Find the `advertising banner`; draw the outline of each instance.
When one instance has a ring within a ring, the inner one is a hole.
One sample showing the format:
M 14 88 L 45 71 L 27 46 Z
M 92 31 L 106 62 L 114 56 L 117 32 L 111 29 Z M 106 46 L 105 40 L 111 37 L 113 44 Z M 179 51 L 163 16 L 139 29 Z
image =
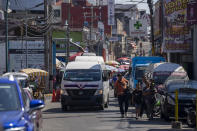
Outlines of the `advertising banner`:
M 100 35 L 100 40 L 104 40 L 105 39 L 104 30 L 104 26 L 103 22 L 99 21 L 98 24 L 98 28 Z
M 189 1 L 190 0 L 164 0 L 164 15 L 165 23 L 164 36 L 163 51 L 166 52 L 187 52 L 191 50 L 192 41 L 191 38 L 191 33 L 190 29 L 187 24 L 187 5 Z
M 161 10 L 161 2 L 159 1 L 157 1 L 155 5 L 154 20 L 154 35 L 156 40 L 161 34 L 161 22 L 162 24 L 161 15 L 162 15 Z
M 15 41 L 9 41 L 9 47 L 10 65 L 10 70 L 14 69 L 15 71 L 19 71 L 20 69 L 27 68 L 35 68 L 44 69 L 44 41 L 24 41 L 19 40 Z
M 108 0 L 108 25 L 114 25 L 115 23 L 115 0 Z

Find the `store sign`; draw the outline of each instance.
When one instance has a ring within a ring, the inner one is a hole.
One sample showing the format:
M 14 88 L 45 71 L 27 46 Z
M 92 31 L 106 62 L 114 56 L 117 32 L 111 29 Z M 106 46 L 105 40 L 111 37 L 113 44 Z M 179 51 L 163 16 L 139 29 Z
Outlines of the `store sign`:
M 115 25 L 115 0 L 108 0 L 108 25 Z
M 140 19 L 136 20 L 130 20 L 131 29 L 129 30 L 131 30 L 130 35 L 130 36 L 135 37 L 140 37 L 148 35 L 147 34 L 147 30 L 148 24 L 146 19 Z
M 190 0 L 164 0 L 164 5 L 163 3 L 164 9 L 164 14 L 165 24 L 163 50 L 165 52 L 187 52 L 191 50 L 191 46 L 192 42 L 191 37 L 190 27 L 188 27 L 187 22 L 187 5 L 189 1 Z
M 190 0 L 189 4 L 188 2 L 187 15 L 187 21 L 188 25 L 190 25 L 197 24 L 197 0 Z
M 18 40 L 16 41 L 9 41 L 9 48 L 10 66 L 10 70 L 14 69 L 15 71 L 19 71 L 20 69 L 27 68 L 36 68 L 43 69 L 44 67 L 44 41 L 22 41 Z
M 115 42 L 119 41 L 119 38 L 117 37 L 112 37 L 108 40 L 111 42 Z

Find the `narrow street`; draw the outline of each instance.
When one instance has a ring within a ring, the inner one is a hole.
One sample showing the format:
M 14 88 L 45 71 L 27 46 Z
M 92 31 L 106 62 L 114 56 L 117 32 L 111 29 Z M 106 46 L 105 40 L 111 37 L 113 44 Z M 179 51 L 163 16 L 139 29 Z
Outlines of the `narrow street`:
M 130 106 L 129 117 L 127 118 L 120 118 L 119 108 L 118 108 L 117 104 L 117 100 L 113 98 L 111 94 L 110 100 L 110 104 L 109 108 L 104 110 L 105 111 L 99 111 L 96 109 L 79 108 L 66 112 L 62 112 L 61 109 L 60 103 L 56 102 L 57 103 L 52 103 L 48 100 L 46 103 L 46 107 L 43 112 L 43 121 L 44 131 L 172 131 L 170 122 L 166 122 L 162 120 L 159 118 L 155 118 L 154 120 L 150 121 L 147 120 L 145 114 L 142 119 L 136 120 L 135 117 L 134 111 Z M 192 129 L 185 129 L 183 130 L 189 131 Z M 183 127 L 188 127 L 185 125 L 183 125 Z

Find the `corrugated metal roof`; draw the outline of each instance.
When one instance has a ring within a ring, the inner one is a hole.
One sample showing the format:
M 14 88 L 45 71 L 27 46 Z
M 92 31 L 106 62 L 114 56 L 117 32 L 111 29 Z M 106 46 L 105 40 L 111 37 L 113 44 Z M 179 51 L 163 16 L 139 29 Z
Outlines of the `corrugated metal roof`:
M 116 4 L 115 6 L 115 10 L 116 9 L 128 10 L 132 8 L 137 8 L 136 5 L 137 4 Z
M 38 7 L 34 8 L 33 7 L 34 7 L 39 4 L 44 2 L 44 0 L 10 0 L 10 4 L 9 8 L 12 10 L 25 11 L 25 9 L 30 10 L 28 9 L 33 10 L 37 10 L 41 11 L 39 10 L 44 10 L 44 4 Z M 7 0 L 3 0 L 3 7 L 5 10 L 6 1 Z M 32 7 L 33 9 L 31 9 Z

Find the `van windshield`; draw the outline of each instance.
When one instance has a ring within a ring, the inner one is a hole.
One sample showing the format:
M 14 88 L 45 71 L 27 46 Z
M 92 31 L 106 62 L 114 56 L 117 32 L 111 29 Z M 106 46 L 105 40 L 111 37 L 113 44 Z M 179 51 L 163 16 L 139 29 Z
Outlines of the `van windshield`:
M 143 77 L 145 73 L 145 68 L 146 70 L 147 66 L 139 66 L 135 68 L 135 76 L 136 80 L 142 80 Z
M 71 81 L 100 81 L 101 79 L 101 71 L 99 70 L 92 69 L 84 70 L 86 69 L 81 70 L 81 69 L 79 70 L 67 70 L 64 74 L 64 80 Z
M 162 84 L 166 82 L 165 81 L 169 80 L 182 79 L 187 79 L 187 74 L 184 72 L 172 72 L 174 73 L 170 72 L 155 72 L 153 78 L 154 76 L 154 82 L 158 84 Z

